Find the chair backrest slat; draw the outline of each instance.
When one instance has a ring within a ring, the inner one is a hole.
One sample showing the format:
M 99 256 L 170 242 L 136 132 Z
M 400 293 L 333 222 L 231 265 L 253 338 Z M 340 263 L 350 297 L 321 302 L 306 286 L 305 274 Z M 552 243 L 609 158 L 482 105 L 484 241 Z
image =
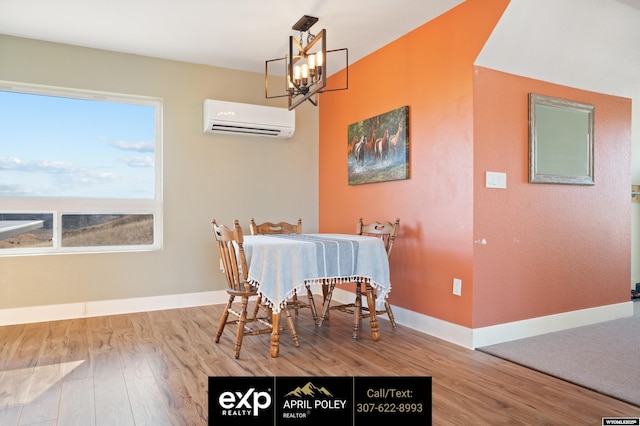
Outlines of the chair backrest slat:
M 363 219 L 359 217 L 356 228 L 356 235 L 362 235 L 375 236 L 381 238 L 384 242 L 388 258 L 391 253 L 395 240 L 398 234 L 400 224 L 400 220 L 398 217 L 394 223 L 388 222 L 373 222 L 366 224 L 363 223 Z
M 270 222 L 265 222 L 257 225 L 253 217 L 250 221 L 250 227 L 252 235 L 266 234 L 302 234 L 302 222 L 300 218 L 298 220 L 296 224 L 289 223 L 285 222 L 274 223 Z
M 249 291 L 251 287 L 248 282 L 248 274 L 246 258 L 243 246 L 243 232 L 238 220 L 235 220 L 233 229 L 223 225 L 218 225 L 214 218 L 211 223 L 214 235 L 217 242 L 220 253 L 222 263 L 223 271 L 227 280 L 228 287 L 233 290 L 240 291 Z

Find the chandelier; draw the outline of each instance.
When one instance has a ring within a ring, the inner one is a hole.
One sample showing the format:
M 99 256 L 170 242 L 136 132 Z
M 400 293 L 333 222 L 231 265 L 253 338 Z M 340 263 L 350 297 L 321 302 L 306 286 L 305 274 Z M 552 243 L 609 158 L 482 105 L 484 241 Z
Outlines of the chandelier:
M 307 100 L 317 107 L 318 103 L 318 95 L 327 91 L 344 90 L 348 88 L 348 52 L 346 48 L 330 50 L 326 50 L 326 30 L 322 29 L 317 35 L 312 34 L 308 31 L 319 19 L 305 14 L 297 23 L 292 26 L 293 30 L 299 31 L 299 41 L 293 36 L 289 36 L 289 50 L 285 57 L 265 61 L 265 94 L 266 98 L 288 97 L 288 109 L 292 110 Z M 344 52 L 346 70 L 345 75 L 345 87 L 326 89 L 327 75 L 327 54 L 333 52 Z M 269 64 L 280 61 L 284 62 L 285 84 L 284 93 L 274 95 L 269 93 Z M 305 32 L 307 40 L 303 38 Z

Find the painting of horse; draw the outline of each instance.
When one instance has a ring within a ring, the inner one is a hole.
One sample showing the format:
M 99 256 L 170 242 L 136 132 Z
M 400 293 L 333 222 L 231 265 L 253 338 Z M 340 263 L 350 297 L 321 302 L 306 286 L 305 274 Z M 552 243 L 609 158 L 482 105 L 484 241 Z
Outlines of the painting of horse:
M 354 185 L 408 179 L 409 175 L 409 106 L 404 106 L 393 110 L 352 124 L 348 125 L 347 151 L 348 181 L 349 185 Z

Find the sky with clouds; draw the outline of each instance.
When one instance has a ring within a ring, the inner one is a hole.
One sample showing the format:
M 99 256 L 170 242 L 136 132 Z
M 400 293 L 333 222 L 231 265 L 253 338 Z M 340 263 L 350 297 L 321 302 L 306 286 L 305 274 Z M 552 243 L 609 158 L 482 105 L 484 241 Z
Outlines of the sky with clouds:
M 155 106 L 104 101 L 88 100 L 0 91 L 0 196 L 46 196 L 145 199 L 154 198 L 154 180 Z

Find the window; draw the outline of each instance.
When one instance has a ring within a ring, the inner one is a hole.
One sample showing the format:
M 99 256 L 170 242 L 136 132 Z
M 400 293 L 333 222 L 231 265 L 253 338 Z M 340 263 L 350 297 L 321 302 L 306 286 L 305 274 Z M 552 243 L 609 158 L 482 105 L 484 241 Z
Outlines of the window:
M 69 252 L 147 250 L 160 248 L 162 215 L 161 132 L 162 103 L 159 99 L 0 82 L 0 221 L 0 255 Z

